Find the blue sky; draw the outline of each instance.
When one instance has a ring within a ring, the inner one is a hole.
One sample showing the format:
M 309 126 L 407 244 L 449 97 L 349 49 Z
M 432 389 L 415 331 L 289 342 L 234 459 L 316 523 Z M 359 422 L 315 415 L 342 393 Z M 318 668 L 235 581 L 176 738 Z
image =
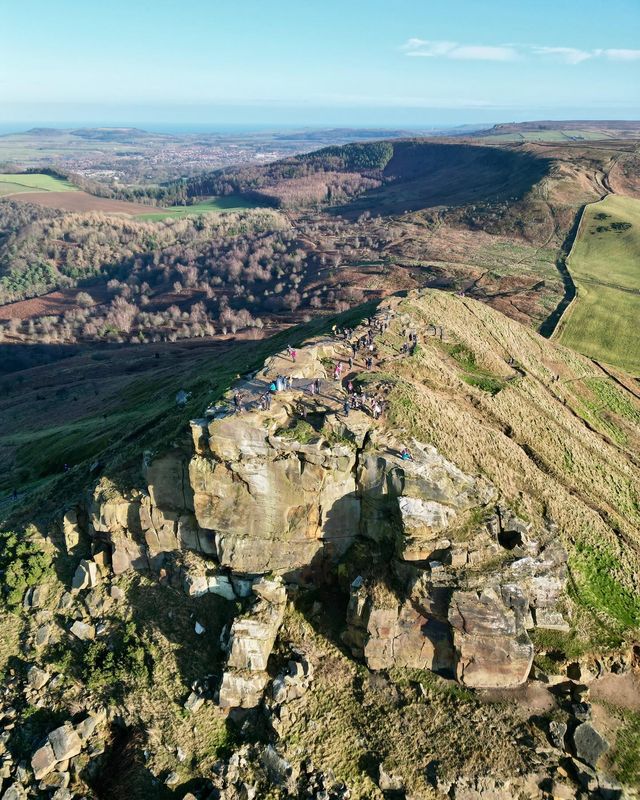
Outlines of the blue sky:
M 3 34 L 0 52 L 0 124 L 23 121 L 142 123 L 165 122 L 292 124 L 430 125 L 549 118 L 640 118 L 640 0 L 510 0 L 296 0 L 108 0 L 2 0 L 1 13 Z

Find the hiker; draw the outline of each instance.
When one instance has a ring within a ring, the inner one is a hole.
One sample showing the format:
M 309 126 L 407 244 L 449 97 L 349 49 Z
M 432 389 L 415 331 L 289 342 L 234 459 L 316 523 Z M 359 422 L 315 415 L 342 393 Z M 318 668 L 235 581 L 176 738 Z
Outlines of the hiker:
M 354 389 L 353 382 L 350 380 L 349 379 L 347 386 L 347 390 L 349 394 L 352 394 Z
M 272 393 L 270 394 L 275 394 L 277 391 L 277 386 L 276 382 L 272 381 L 271 382 L 269 386 L 269 391 Z
M 313 381 L 309 384 L 308 388 L 309 394 L 312 396 L 314 396 L 316 392 L 315 391 L 315 381 Z
M 343 403 L 344 416 L 347 417 L 349 416 L 350 406 L 350 404 L 348 398 Z
M 373 407 L 372 411 L 373 413 L 373 417 L 376 421 L 377 420 L 379 419 L 382 411 L 382 407 L 378 401 L 375 401 Z
M 284 384 L 283 377 L 279 374 L 276 378 L 276 388 L 278 392 L 280 392 L 284 390 Z
M 315 393 L 319 395 L 320 393 L 320 379 L 318 378 L 316 378 L 314 382 L 315 392 Z
M 353 356 L 354 358 L 357 352 L 357 348 L 356 343 L 352 342 L 351 345 L 351 347 Z
M 371 370 L 373 361 L 371 357 L 369 355 L 366 359 L 366 366 L 367 370 Z
M 236 410 L 241 413 L 243 409 L 242 400 L 243 402 L 243 396 L 241 392 L 235 392 L 233 399 Z
M 291 349 L 290 353 L 292 360 L 294 363 L 296 362 L 297 352 L 295 349 Z
M 409 460 L 413 461 L 412 455 L 411 454 L 407 447 L 405 446 L 401 452 L 401 459 L 404 460 Z
M 353 358 L 351 355 L 348 360 L 349 364 L 350 371 L 352 368 L 353 370 Z

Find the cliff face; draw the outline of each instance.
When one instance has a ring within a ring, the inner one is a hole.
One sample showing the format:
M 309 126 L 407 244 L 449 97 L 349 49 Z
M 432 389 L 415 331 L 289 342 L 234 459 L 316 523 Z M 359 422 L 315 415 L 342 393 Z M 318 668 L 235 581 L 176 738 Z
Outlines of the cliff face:
M 278 354 L 260 372 L 237 383 L 242 410 L 234 409 L 231 396 L 192 424 L 192 448 L 165 453 L 145 465 L 147 487 L 125 496 L 103 482 L 96 488 L 89 507 L 90 533 L 110 544 L 114 571 L 163 568 L 178 550 L 195 550 L 215 561 L 218 572 L 203 589 L 241 598 L 260 576 L 272 574 L 293 585 L 351 584 L 343 641 L 373 670 L 406 667 L 432 670 L 475 688 L 519 686 L 527 680 L 535 653 L 530 634 L 533 629 L 569 631 L 572 606 L 566 596 L 567 546 L 592 526 L 612 543 L 614 534 L 596 505 L 604 498 L 611 519 L 616 513 L 611 484 L 595 486 L 588 498 L 582 457 L 599 441 L 605 460 L 617 476 L 616 492 L 629 485 L 629 467 L 613 444 L 583 425 L 561 391 L 593 364 L 506 322 L 492 330 L 477 313 L 501 317 L 477 304 L 429 293 L 382 305 L 376 317 L 349 337 L 352 342 L 373 330 L 374 370 L 365 370 L 360 350 L 351 369 L 334 379 L 333 366 L 352 354 L 346 339 L 331 337 L 309 341 L 296 355 Z M 253 623 L 239 624 L 232 637 L 221 699 L 225 706 L 257 704 L 266 681 L 265 663 L 255 670 L 237 660 L 234 648 L 255 629 L 259 649 L 267 658 L 283 616 L 254 589 Z M 536 425 L 544 445 L 571 458 L 575 486 L 541 466 L 549 454 L 533 454 L 525 439 Z M 380 420 L 365 409 L 345 411 L 346 386 L 350 380 L 386 408 Z M 443 340 L 427 338 L 427 320 L 438 322 L 455 307 L 457 329 L 447 328 Z M 277 375 L 292 379 L 288 388 L 273 395 L 268 409 L 259 401 Z M 412 330 L 421 331 L 421 348 L 411 356 L 401 354 L 399 345 Z M 401 457 L 405 446 L 411 450 L 411 459 Z M 316 378 L 320 391 L 310 392 Z

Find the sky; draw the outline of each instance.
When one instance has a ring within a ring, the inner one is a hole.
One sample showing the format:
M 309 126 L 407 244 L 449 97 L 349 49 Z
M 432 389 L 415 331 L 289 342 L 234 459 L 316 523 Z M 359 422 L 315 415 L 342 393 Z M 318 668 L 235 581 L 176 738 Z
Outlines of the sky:
M 0 128 L 19 123 L 177 125 L 312 126 L 333 125 L 415 127 L 540 119 L 640 119 L 640 0 L 381 0 L 99 0 L 0 0 L 0 16 L 3 32 L 0 53 Z

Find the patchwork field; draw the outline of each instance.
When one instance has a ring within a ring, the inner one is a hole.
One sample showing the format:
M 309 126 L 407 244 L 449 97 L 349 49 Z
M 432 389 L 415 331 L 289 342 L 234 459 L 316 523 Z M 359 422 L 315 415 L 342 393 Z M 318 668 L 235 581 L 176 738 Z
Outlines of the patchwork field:
M 76 187 L 68 181 L 50 175 L 38 173 L 20 174 L 6 173 L 0 175 L 0 196 L 4 196 L 19 193 L 30 193 L 51 192 L 56 193 L 77 191 Z
M 562 343 L 589 356 L 620 367 L 636 375 L 640 374 L 640 353 L 637 343 L 637 327 L 640 316 L 640 200 L 611 194 L 602 201 L 588 206 L 585 210 L 579 233 L 567 263 L 577 288 L 577 296 L 558 328 L 557 337 Z
M 60 209 L 65 211 L 82 213 L 94 211 L 117 214 L 127 214 L 133 216 L 140 216 L 148 214 L 150 206 L 121 200 L 98 197 L 83 191 L 33 191 L 29 190 L 12 196 L 11 200 L 23 202 L 33 203 L 50 208 Z M 154 218 L 162 219 L 162 215 Z

